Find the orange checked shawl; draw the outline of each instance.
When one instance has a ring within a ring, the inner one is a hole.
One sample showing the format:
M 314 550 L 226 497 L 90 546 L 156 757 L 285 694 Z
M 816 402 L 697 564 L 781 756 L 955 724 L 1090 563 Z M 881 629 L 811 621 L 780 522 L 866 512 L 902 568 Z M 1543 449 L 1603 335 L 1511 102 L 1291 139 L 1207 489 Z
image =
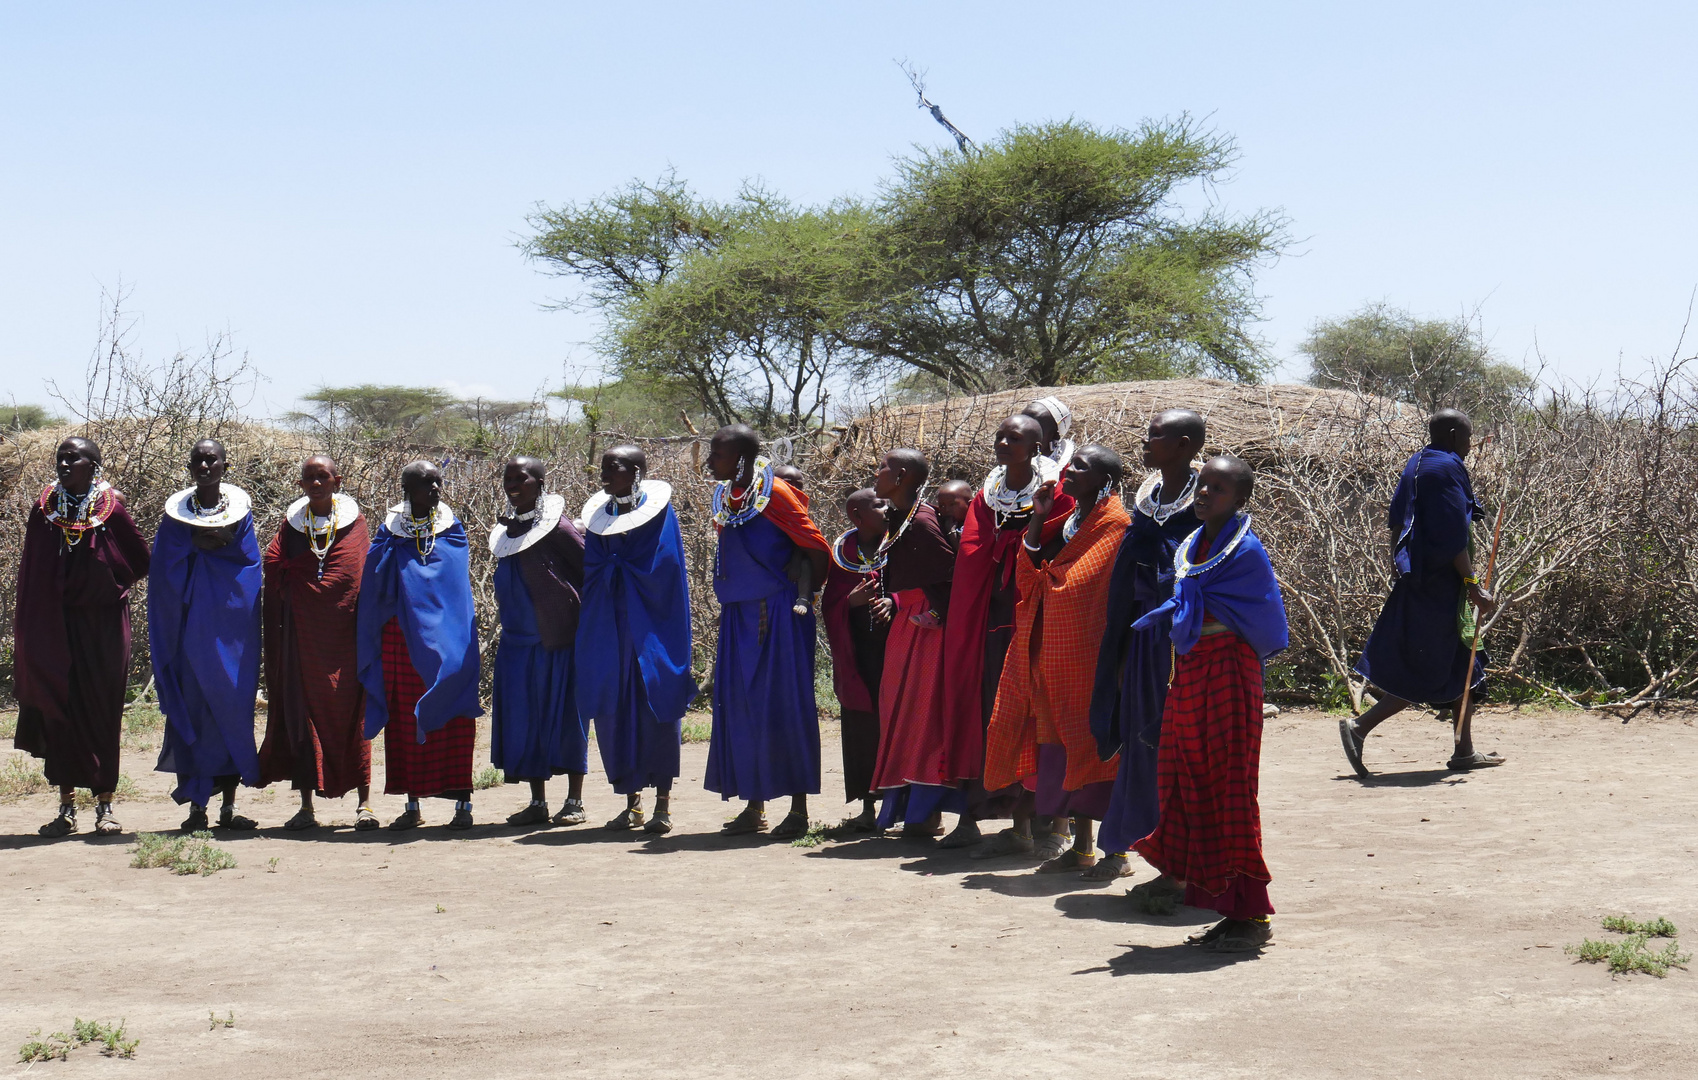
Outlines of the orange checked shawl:
M 1111 496 L 1091 509 L 1073 538 L 1052 561 L 1036 569 L 1025 551 L 1017 554 L 1019 594 L 1014 630 L 987 734 L 984 784 L 991 791 L 1036 775 L 1037 742 L 1060 742 L 1067 750 L 1066 791 L 1115 778 L 1119 760 L 1100 761 L 1088 720 L 1099 647 L 1104 635 L 1110 579 L 1130 517 L 1120 498 Z

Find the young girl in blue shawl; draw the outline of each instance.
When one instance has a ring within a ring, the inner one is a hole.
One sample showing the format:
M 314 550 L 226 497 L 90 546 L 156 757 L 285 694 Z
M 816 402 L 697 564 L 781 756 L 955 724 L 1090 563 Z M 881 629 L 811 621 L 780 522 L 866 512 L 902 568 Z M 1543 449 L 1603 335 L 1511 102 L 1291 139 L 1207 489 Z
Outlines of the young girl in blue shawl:
M 366 737 L 385 732 L 385 794 L 406 794 L 406 808 L 388 827 L 402 831 L 422 825 L 421 797 L 444 797 L 456 801 L 449 828 L 464 829 L 473 825 L 471 793 L 477 717 L 483 714 L 478 695 L 480 661 L 469 572 L 467 535 L 463 525 L 440 497 L 443 477 L 434 462 L 420 460 L 407 465 L 402 474 L 404 501 L 393 506 L 373 537 L 362 576 L 358 613 L 358 671 L 366 693 Z
M 1192 508 L 1203 523 L 1176 551 L 1174 595 L 1133 624 L 1139 631 L 1167 622 L 1176 659 L 1165 703 L 1157 772 L 1159 820 L 1153 832 L 1133 846 L 1163 876 L 1132 890 L 1136 897 L 1182 899 L 1187 905 L 1215 909 L 1224 919 L 1187 942 L 1223 952 L 1252 951 L 1271 940 L 1269 873 L 1262 851 L 1258 795 L 1263 716 L 1263 662 L 1289 645 L 1285 610 L 1271 564 L 1243 509 L 1253 489 L 1253 472 L 1237 457 L 1221 456 L 1209 460 L 1199 472 Z
M 581 714 L 594 722 L 604 770 L 615 791 L 627 797 L 627 808 L 606 825 L 615 830 L 642 829 L 657 836 L 671 831 L 670 792 L 680 769 L 681 719 L 698 690 L 691 673 L 692 634 L 688 580 L 680 528 L 667 483 L 644 478 L 647 456 L 636 445 L 610 447 L 601 460 L 602 491 L 586 502 L 581 514 L 585 534 L 584 581 L 577 647 L 577 701 Z M 645 820 L 641 797 L 644 788 L 656 789 L 654 814 Z
M 227 464 L 225 446 L 210 438 L 194 445 L 187 465 L 196 485 L 170 496 L 156 536 L 148 578 L 149 643 L 158 701 L 167 723 L 157 771 L 176 773 L 178 784 L 172 798 L 191 807 L 181 828 L 191 832 L 208 828 L 207 802 L 215 789 L 223 794 L 219 825 L 234 829 L 253 829 L 256 822 L 235 812 L 235 789 L 238 781 L 255 787 L 259 776 L 254 720 L 261 656 L 262 569 L 249 496 L 238 487 L 221 483 Z
M 1388 517 L 1394 555 L 1400 574 L 1365 646 L 1356 668 L 1380 693 L 1379 700 L 1358 718 L 1340 720 L 1340 736 L 1348 759 L 1359 777 L 1370 777 L 1362 756 L 1364 739 L 1376 726 L 1414 702 L 1450 708 L 1453 712 L 1453 752 L 1447 767 L 1461 771 L 1502 765 L 1502 755 L 1474 751 L 1470 725 L 1484 679 L 1485 653 L 1479 653 L 1469 672 L 1470 645 L 1462 637 L 1458 616 L 1464 601 L 1488 616 L 1497 605 L 1475 575 L 1470 542 L 1471 526 L 1479 511 L 1464 462 L 1471 448 L 1471 423 L 1465 414 L 1447 408 L 1429 419 L 1429 445 L 1410 457 L 1391 502 Z M 1455 716 L 1467 682 L 1476 687 L 1466 715 Z

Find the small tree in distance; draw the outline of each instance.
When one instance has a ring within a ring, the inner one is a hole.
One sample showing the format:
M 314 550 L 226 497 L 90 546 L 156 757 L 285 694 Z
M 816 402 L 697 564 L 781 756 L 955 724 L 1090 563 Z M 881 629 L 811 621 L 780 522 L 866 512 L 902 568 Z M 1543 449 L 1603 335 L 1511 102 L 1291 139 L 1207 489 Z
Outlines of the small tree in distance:
M 1299 349 L 1312 363 L 1308 381 L 1312 386 L 1356 390 L 1418 405 L 1429 412 L 1446 407 L 1459 408 L 1478 417 L 1506 416 L 1534 385 L 1533 377 L 1516 365 L 1498 360 L 1484 340 L 1477 318 L 1421 319 L 1383 303 L 1372 303 L 1346 318 L 1319 321 Z

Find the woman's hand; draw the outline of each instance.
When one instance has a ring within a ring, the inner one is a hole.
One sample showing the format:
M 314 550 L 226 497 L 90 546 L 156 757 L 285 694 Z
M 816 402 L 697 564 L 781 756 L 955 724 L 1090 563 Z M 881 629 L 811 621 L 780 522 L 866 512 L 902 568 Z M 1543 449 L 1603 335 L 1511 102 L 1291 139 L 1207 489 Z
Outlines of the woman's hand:
M 847 596 L 848 605 L 852 608 L 867 606 L 878 594 L 879 583 L 877 579 L 868 577 L 864 579 L 849 592 Z
M 1039 485 L 1033 496 L 1033 521 L 1040 524 L 1047 520 L 1054 507 L 1058 486 L 1056 481 L 1047 481 Z

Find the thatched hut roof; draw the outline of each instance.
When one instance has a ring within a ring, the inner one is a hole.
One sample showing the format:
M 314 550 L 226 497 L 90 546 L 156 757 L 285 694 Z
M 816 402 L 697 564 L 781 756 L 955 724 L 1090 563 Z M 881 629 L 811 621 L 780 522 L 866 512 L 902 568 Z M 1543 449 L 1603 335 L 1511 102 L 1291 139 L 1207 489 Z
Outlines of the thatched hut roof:
M 904 445 L 920 447 L 950 474 L 964 473 L 967 462 L 988 462 L 994 430 L 1006 418 L 1041 396 L 1056 396 L 1074 412 L 1070 437 L 1080 444 L 1098 442 L 1128 453 L 1137 448 L 1151 416 L 1165 409 L 1186 406 L 1202 414 L 1208 425 L 1208 450 L 1235 453 L 1258 466 L 1276 454 L 1327 457 L 1348 454 L 1353 443 L 1370 434 L 1382 440 L 1389 434 L 1418 444 L 1423 438 L 1425 416 L 1417 407 L 1369 395 L 1290 384 L 1245 384 L 1206 378 L 1108 383 L 1056 388 L 1028 388 L 974 396 L 960 396 L 920 405 L 876 407 L 842 427 L 824 453 L 831 473 L 846 478 L 868 472 L 883 451 Z

